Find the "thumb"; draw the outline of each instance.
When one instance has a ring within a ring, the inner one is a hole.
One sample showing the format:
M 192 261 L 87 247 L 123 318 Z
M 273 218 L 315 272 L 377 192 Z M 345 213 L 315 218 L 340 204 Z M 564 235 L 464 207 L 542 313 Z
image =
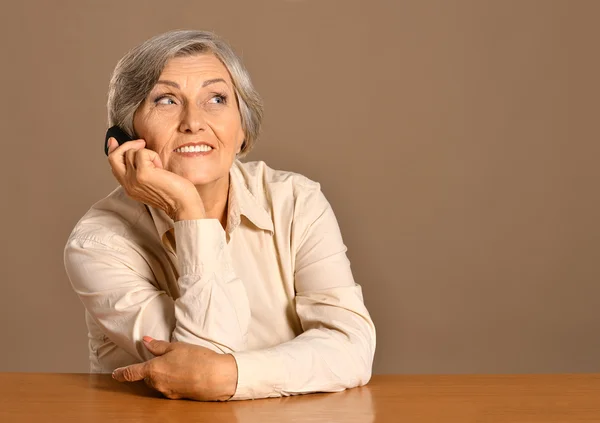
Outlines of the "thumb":
M 116 380 L 120 382 L 132 382 L 136 381 L 141 380 L 146 376 L 146 363 L 139 363 L 124 367 L 118 368 L 113 371 L 112 377 Z
M 166 341 L 157 340 L 152 338 L 148 336 L 143 337 L 144 344 L 151 353 L 156 356 L 160 356 L 168 352 L 171 343 Z

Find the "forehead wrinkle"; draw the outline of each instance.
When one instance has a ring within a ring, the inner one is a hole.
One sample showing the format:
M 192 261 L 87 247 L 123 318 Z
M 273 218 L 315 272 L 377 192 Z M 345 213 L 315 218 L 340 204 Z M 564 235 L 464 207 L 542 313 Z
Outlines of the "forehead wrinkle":
M 200 88 L 204 88 L 204 85 L 207 81 L 215 79 L 222 79 L 226 86 L 231 88 L 232 84 L 229 72 L 219 59 L 211 55 L 208 63 L 207 61 L 190 60 L 189 56 L 184 59 L 180 58 L 172 59 L 163 70 L 158 80 L 169 80 L 178 84 L 176 80 L 178 76 L 184 78 L 183 84 L 179 84 L 181 89 L 188 87 L 190 78 L 196 77 L 201 78 L 206 75 Z

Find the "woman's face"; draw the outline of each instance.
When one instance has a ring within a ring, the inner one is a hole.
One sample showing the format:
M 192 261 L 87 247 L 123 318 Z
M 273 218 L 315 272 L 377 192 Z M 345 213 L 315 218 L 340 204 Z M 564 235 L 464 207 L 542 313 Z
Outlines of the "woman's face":
M 213 183 L 227 176 L 236 155 L 240 150 L 244 137 L 240 115 L 231 79 L 226 67 L 212 53 L 173 58 L 167 62 L 156 84 L 134 114 L 133 125 L 138 136 L 146 141 L 146 147 L 158 153 L 164 168 L 190 180 L 197 186 Z M 200 152 L 180 152 L 179 147 L 190 143 L 203 146 Z

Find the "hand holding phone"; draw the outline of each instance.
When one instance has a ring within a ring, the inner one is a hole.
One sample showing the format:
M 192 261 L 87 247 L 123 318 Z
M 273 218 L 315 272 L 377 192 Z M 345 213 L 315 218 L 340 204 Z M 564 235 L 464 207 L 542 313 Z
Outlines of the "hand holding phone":
M 205 218 L 205 210 L 201 199 L 193 183 L 187 179 L 163 168 L 162 162 L 159 156 L 155 151 L 145 148 L 145 140 L 141 139 L 132 140 L 124 131 L 117 127 L 111 127 L 107 133 L 105 144 L 105 150 L 114 176 L 130 197 L 145 204 L 162 209 L 170 217 L 175 221 Z M 108 141 L 113 138 L 117 140 L 118 145 L 113 141 L 109 147 Z

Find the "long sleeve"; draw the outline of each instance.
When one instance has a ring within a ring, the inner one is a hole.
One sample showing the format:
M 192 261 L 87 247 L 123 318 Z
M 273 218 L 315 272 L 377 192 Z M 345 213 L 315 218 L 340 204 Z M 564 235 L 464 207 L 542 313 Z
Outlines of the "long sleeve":
M 225 248 L 225 234 L 218 220 L 212 219 L 175 221 L 175 232 L 178 243 L 180 274 L 178 281 L 180 295 L 175 301 L 163 290 L 157 288 L 147 262 L 126 240 L 114 235 L 100 240 L 94 236 L 71 236 L 65 247 L 64 254 L 65 268 L 73 288 L 81 300 L 87 311 L 109 339 L 139 361 L 151 359 L 152 355 L 140 341 L 145 334 L 157 339 L 186 342 L 204 346 L 216 351 L 225 353 L 245 348 L 250 315 L 248 301 L 243 284 L 233 273 L 230 259 Z
M 375 327 L 364 304 L 361 287 L 354 281 L 337 221 L 332 209 L 320 190 L 315 190 L 297 213 L 293 239 L 296 246 L 295 259 L 295 307 L 302 325 L 303 333 L 289 341 L 267 349 L 252 351 L 236 351 L 232 353 L 238 365 L 238 386 L 232 400 L 283 396 L 314 392 L 334 392 L 365 384 L 370 380 L 375 346 Z
M 175 236 L 177 240 L 178 255 L 182 274 L 178 281 L 181 296 L 175 302 L 175 315 L 176 325 L 172 335 L 172 340 L 207 346 L 204 340 L 217 347 L 216 351 L 225 353 L 245 349 L 250 318 L 250 308 L 246 291 L 243 282 L 235 275 L 231 259 L 226 248 L 225 232 L 217 219 L 199 219 L 175 221 Z

